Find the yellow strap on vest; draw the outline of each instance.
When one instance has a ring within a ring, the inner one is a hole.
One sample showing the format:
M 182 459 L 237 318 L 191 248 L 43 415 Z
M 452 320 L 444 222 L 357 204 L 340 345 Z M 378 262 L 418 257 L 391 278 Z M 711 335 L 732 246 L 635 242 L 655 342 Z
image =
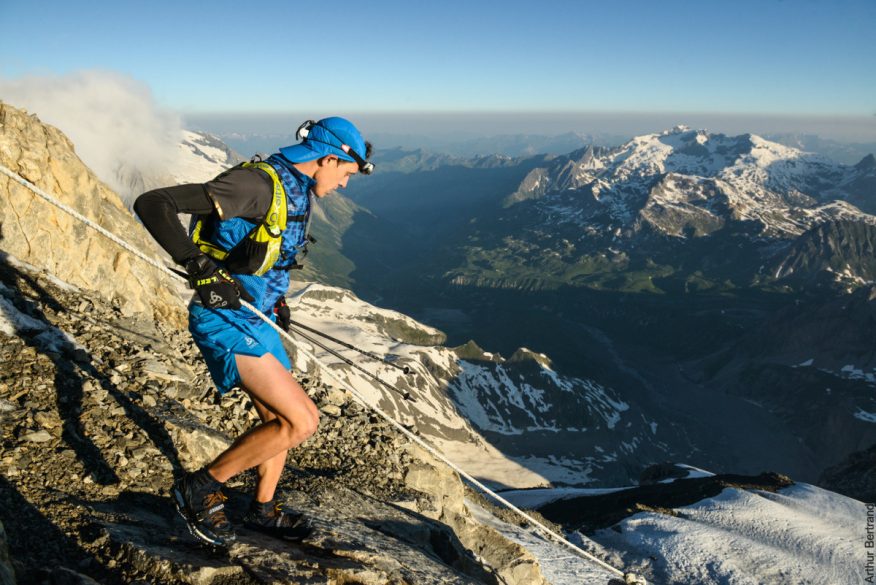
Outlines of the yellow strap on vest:
M 275 237 L 280 236 L 287 226 L 287 202 L 285 190 L 281 180 L 276 171 L 270 164 L 263 162 L 256 162 L 254 163 L 244 163 L 243 167 L 252 168 L 257 168 L 264 171 L 271 177 L 273 184 L 273 196 L 271 205 L 267 214 L 263 222 Z
M 287 222 L 287 202 L 285 190 L 281 180 L 273 167 L 265 162 L 245 163 L 243 167 L 251 167 L 258 168 L 266 172 L 272 179 L 274 189 L 271 205 L 261 225 L 246 237 L 266 247 L 265 255 L 260 265 L 253 274 L 260 276 L 269 270 L 278 260 L 282 245 L 282 235 L 286 228 Z
M 253 274 L 260 276 L 269 270 L 276 262 L 279 257 L 282 245 L 282 235 L 287 225 L 287 200 L 284 186 L 275 169 L 269 164 L 262 162 L 252 162 L 241 165 L 247 168 L 257 168 L 265 172 L 271 177 L 273 185 L 273 191 L 271 204 L 265 217 L 260 224 L 245 237 L 260 245 L 254 248 L 264 251 L 264 256 Z M 197 221 L 192 233 L 192 239 L 202 252 L 211 257 L 221 261 L 228 258 L 229 252 L 218 247 L 202 238 L 201 234 L 205 219 L 201 218 Z
M 229 253 L 214 245 L 201 237 L 201 233 L 204 223 L 203 216 L 197 220 L 191 236 L 193 241 L 203 253 L 217 260 L 225 260 Z

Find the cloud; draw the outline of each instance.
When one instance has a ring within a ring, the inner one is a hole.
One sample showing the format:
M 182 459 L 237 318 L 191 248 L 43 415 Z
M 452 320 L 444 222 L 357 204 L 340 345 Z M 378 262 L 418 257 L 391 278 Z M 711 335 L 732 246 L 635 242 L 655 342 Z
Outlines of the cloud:
M 106 183 L 126 200 L 143 184 L 143 178 L 163 174 L 172 164 L 181 137 L 181 119 L 179 115 L 158 105 L 145 84 L 116 73 L 105 71 L 80 71 L 69 75 L 48 77 L 29 76 L 13 80 L 0 79 L 0 99 L 13 106 L 23 108 L 36 115 L 44 122 L 57 127 L 71 139 L 80 158 Z

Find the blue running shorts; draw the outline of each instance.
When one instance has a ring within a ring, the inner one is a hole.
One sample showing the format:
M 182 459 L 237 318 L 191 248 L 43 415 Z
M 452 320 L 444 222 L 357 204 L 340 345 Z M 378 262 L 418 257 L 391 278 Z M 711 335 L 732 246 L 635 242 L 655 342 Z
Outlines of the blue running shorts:
M 274 355 L 287 370 L 291 368 L 291 363 L 278 333 L 266 323 L 260 320 L 254 321 L 246 309 L 235 310 L 209 309 L 193 302 L 189 306 L 189 329 L 206 362 L 212 378 L 221 395 L 242 384 L 234 356 L 238 354 L 259 357 L 267 353 Z

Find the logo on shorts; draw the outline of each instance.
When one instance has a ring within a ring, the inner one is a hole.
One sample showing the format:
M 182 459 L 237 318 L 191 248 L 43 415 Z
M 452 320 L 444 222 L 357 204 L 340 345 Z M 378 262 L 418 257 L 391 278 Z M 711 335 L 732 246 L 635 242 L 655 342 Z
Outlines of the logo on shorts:
M 257 343 L 253 338 L 249 337 L 245 337 L 245 342 L 248 347 L 254 347 Z

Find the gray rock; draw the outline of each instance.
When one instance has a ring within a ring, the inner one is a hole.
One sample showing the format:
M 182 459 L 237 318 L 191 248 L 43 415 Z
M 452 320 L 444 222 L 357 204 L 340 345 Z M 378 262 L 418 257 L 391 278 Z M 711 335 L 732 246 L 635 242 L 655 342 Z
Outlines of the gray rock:
M 143 364 L 143 369 L 144 373 L 149 374 L 168 374 L 168 370 L 166 365 L 162 363 L 155 360 L 150 360 Z
M 105 546 L 119 551 L 117 557 L 158 581 L 186 575 L 187 582 L 210 584 L 243 577 L 242 566 L 258 583 L 359 583 L 363 585 L 383 585 L 390 583 L 426 585 L 465 584 L 476 582 L 489 584 L 498 583 L 458 541 L 446 526 L 337 486 L 320 486 L 309 495 L 298 492 L 292 493 L 286 502 L 313 519 L 315 531 L 305 542 L 306 548 L 288 544 L 244 529 L 238 530 L 238 540 L 229 550 L 227 559 L 216 558 L 200 547 L 187 546 L 191 538 L 178 521 L 169 527 L 165 519 L 149 509 L 129 508 L 128 514 L 138 518 L 138 523 L 108 523 L 104 525 L 109 541 Z
M 60 426 L 61 422 L 57 415 L 53 413 L 43 412 L 39 412 L 34 415 L 34 420 L 45 429 L 53 429 Z
M 131 455 L 134 460 L 138 462 L 148 456 L 153 455 L 158 455 L 159 451 L 152 447 L 140 447 L 132 450 Z
M 410 444 L 406 447 L 414 457 L 414 463 L 410 465 L 404 478 L 405 484 L 426 497 L 418 499 L 418 512 L 430 518 L 439 519 L 451 527 L 463 545 L 477 554 L 496 570 L 505 583 L 520 585 L 548 585 L 541 573 L 537 559 L 521 546 L 510 542 L 497 532 L 473 520 L 465 505 L 465 491 L 462 483 L 455 473 L 418 446 Z
M 189 469 L 197 469 L 208 463 L 231 445 L 231 439 L 222 433 L 207 427 L 174 417 L 164 420 L 164 426 L 169 432 L 177 448 L 180 460 Z
M 47 442 L 53 439 L 53 437 L 48 431 L 44 430 L 33 432 L 25 434 L 22 438 L 26 441 L 38 443 L 42 443 Z
M 325 403 L 338 406 L 342 406 L 348 403 L 351 399 L 350 393 L 334 388 L 330 388 L 323 399 Z
M 341 414 L 341 410 L 338 406 L 331 404 L 326 404 L 319 409 L 325 414 L 332 417 L 339 417 Z

